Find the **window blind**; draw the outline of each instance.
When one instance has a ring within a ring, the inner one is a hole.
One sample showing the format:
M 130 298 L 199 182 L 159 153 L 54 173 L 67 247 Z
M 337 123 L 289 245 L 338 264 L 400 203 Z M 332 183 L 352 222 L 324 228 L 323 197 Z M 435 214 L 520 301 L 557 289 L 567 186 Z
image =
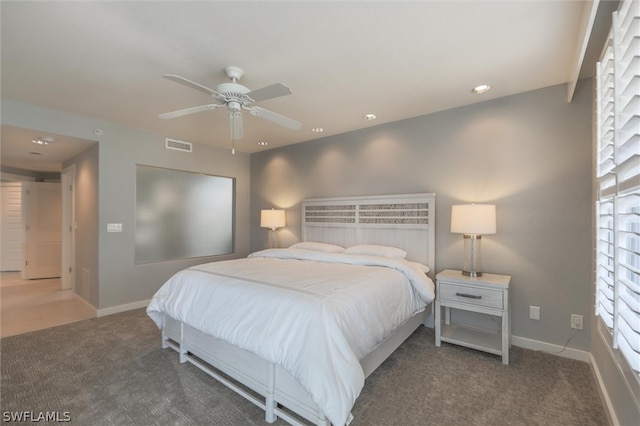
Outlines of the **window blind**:
M 618 350 L 640 380 L 640 48 L 640 0 L 624 0 L 618 11 L 613 14 L 612 27 L 596 71 L 597 154 L 596 171 L 598 193 L 596 209 L 597 221 L 596 240 L 596 313 L 602 320 L 611 335 L 614 349 Z

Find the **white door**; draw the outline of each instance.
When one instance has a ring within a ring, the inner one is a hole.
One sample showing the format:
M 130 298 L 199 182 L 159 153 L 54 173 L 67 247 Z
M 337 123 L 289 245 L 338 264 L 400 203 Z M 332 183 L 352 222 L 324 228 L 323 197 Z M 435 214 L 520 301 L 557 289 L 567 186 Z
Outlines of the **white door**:
M 22 204 L 21 183 L 17 182 L 12 182 L 8 183 L 2 183 L 0 188 L 1 198 L 1 245 L 0 270 L 5 271 L 21 271 L 23 262 L 22 258 L 24 238 L 24 231 L 22 215 Z
M 23 207 L 25 214 L 26 243 L 25 248 L 25 263 L 23 273 L 25 279 L 61 277 L 62 249 L 62 196 L 60 183 L 29 182 L 23 184 Z

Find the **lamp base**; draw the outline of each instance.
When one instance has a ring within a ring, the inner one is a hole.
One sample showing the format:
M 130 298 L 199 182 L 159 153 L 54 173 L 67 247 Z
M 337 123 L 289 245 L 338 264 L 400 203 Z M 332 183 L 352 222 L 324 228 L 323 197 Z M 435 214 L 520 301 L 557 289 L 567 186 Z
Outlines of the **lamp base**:
M 277 231 L 276 229 L 270 229 L 269 232 L 269 247 L 272 248 L 279 248 L 279 242 L 278 238 Z
M 473 234 L 463 234 L 464 246 L 464 259 L 462 272 L 464 276 L 475 277 L 481 277 L 482 275 L 481 268 L 482 270 L 481 249 L 481 235 Z

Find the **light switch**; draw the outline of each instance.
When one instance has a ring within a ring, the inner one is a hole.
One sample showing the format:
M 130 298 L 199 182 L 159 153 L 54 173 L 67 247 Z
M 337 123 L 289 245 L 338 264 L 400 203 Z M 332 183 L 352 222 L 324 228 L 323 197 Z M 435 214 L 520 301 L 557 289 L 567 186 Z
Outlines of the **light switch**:
M 107 231 L 108 233 L 117 232 L 122 232 L 122 223 L 108 223 L 107 226 Z
M 535 320 L 540 320 L 540 307 L 531 305 L 530 308 L 530 319 Z

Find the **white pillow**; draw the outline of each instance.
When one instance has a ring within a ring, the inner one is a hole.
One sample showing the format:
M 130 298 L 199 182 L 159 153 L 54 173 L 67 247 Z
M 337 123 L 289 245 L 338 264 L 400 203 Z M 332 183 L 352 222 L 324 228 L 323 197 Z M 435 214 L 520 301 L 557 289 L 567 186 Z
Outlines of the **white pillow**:
M 407 255 L 407 252 L 399 248 L 394 247 L 390 246 L 378 245 L 363 244 L 349 247 L 343 252 L 346 254 L 369 255 L 385 257 L 396 258 L 400 258 L 404 259 Z
M 290 246 L 289 248 L 294 249 L 301 249 L 317 251 L 329 253 L 342 253 L 345 251 L 344 247 L 337 245 L 325 243 L 317 242 L 300 242 Z

